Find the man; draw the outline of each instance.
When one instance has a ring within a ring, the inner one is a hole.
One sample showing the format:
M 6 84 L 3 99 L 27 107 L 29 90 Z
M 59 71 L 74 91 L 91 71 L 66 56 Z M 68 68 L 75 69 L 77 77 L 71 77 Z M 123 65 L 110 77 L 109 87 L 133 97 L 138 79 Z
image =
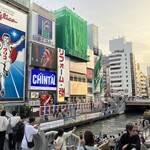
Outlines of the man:
M 133 124 L 127 124 L 126 126 L 126 130 L 127 132 L 122 135 L 120 141 L 120 146 L 119 150 L 130 150 L 134 148 L 137 150 L 140 150 L 141 144 L 140 145 L 140 140 L 139 136 L 134 132 L 137 132 L 136 129 Z
M 11 127 L 11 128 L 15 127 L 15 125 L 19 122 L 20 118 L 20 116 L 17 116 L 17 112 L 16 111 L 12 111 L 12 115 L 14 115 L 8 120 Z M 15 147 L 16 143 L 13 136 L 13 131 L 10 132 L 8 131 L 7 130 L 9 142 L 9 149 L 11 150 L 15 150 Z
M 32 148 L 29 148 L 27 142 L 32 142 L 33 140 L 33 135 L 37 134 L 38 132 L 39 126 L 34 127 L 35 122 L 35 118 L 29 118 L 29 124 L 26 124 L 25 126 L 24 135 L 21 146 L 22 148 L 22 150 L 32 150 Z
M 21 150 L 21 143 L 24 135 L 24 131 L 25 123 L 24 125 L 26 118 L 26 116 L 25 115 L 21 115 L 21 119 L 20 120 L 15 126 L 14 140 L 16 141 L 16 150 Z
M 5 81 L 5 77 L 7 77 L 9 72 L 9 71 L 12 61 L 10 57 L 12 50 L 21 44 L 22 40 L 23 42 L 25 38 L 24 39 L 24 35 L 22 36 L 21 37 L 18 41 L 14 43 L 10 43 L 11 41 L 10 35 L 6 33 L 5 32 L 2 36 L 2 41 L 0 41 L 0 75 L 1 89 L 0 96 L 4 96 L 5 94 L 5 86 L 4 88 Z

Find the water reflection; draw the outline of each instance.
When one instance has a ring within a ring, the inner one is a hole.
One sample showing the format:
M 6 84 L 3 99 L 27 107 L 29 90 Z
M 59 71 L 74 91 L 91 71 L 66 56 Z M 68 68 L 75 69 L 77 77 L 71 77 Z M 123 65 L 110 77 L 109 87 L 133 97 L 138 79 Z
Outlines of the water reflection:
M 110 135 L 111 134 L 115 135 L 120 132 L 124 130 L 125 129 L 125 125 L 129 122 L 130 122 L 134 123 L 138 121 L 141 116 L 142 118 L 142 113 L 134 113 L 130 114 L 125 114 L 119 115 L 115 117 L 107 119 L 108 120 L 103 120 L 87 124 L 84 125 L 77 128 L 76 134 L 80 135 L 79 134 L 80 132 L 84 132 L 86 130 L 91 130 L 94 134 L 99 135 L 100 133 L 103 134 L 105 133 Z

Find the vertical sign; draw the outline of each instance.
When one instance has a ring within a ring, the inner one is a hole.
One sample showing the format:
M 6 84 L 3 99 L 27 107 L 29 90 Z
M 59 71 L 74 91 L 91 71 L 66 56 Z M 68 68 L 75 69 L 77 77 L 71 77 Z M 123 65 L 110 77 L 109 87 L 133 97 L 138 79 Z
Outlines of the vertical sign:
M 58 73 L 57 82 L 57 101 L 60 102 L 64 102 L 65 90 L 65 50 L 58 48 L 57 51 L 57 62 L 58 60 L 57 67 L 57 75 Z

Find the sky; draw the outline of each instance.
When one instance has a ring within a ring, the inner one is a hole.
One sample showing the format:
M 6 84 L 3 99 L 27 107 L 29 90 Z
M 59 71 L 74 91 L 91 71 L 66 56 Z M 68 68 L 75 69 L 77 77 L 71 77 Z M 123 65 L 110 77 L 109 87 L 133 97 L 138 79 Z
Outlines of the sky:
M 150 0 L 31 0 L 33 1 L 47 9 L 53 11 L 62 7 L 66 6 L 73 11 L 82 18 L 87 21 L 88 25 L 92 23 L 99 27 L 99 48 L 102 49 L 103 54 L 109 54 L 109 40 L 111 40 L 114 38 L 122 37 L 124 36 L 127 42 L 132 42 L 133 48 L 133 52 L 135 55 L 137 62 L 139 62 L 141 66 L 141 70 L 145 73 L 146 73 L 146 67 L 150 65 Z

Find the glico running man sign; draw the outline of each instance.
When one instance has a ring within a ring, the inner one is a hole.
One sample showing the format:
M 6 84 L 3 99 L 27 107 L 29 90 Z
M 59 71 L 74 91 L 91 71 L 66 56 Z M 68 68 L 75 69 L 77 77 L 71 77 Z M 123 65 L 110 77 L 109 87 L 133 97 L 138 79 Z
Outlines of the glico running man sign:
M 51 72 L 39 70 L 32 69 L 31 72 L 31 85 L 30 89 L 35 90 L 56 90 L 57 77 L 55 72 Z
M 21 12 L 4 4 L 0 2 L 0 102 L 6 100 L 10 101 L 17 100 L 23 100 L 24 96 L 24 92 L 25 70 L 25 35 L 27 27 L 27 14 Z

